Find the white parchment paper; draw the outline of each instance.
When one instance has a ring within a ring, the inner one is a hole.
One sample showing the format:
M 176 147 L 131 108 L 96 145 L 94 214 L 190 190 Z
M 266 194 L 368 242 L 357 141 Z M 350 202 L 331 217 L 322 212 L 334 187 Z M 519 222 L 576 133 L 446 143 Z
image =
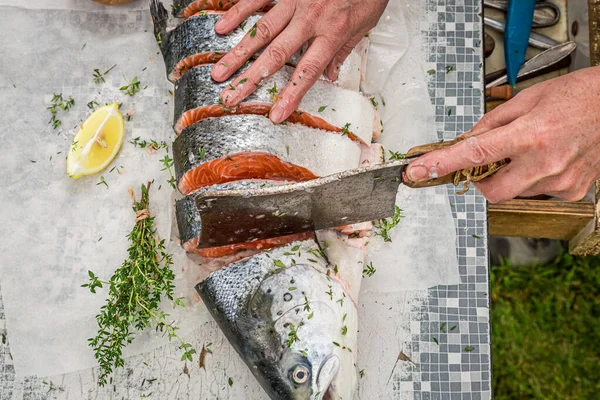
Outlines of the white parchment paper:
M 93 295 L 79 286 L 86 282 L 88 268 L 101 277 L 109 277 L 125 258 L 128 244 L 125 237 L 132 227 L 133 215 L 126 187 L 133 186 L 139 194 L 139 185 L 148 180 L 155 180 L 150 194 L 151 211 L 156 217 L 160 237 L 171 237 L 172 191 L 167 184 L 168 174 L 159 162 L 166 150 L 151 154 L 128 143 L 134 137 L 172 142 L 172 85 L 166 81 L 163 62 L 154 39 L 145 0 L 122 7 L 105 7 L 83 0 L 42 0 L 27 2 L 1 0 L 0 5 L 0 26 L 6 38 L 0 44 L 0 108 L 2 112 L 0 139 L 4 145 L 0 178 L 0 232 L 2 236 L 0 274 L 9 341 L 17 375 L 54 375 L 95 366 L 95 360 L 86 340 L 96 332 L 95 316 L 105 299 L 105 290 Z M 398 201 L 406 217 L 394 233 L 392 244 L 372 242 L 371 258 L 378 272 L 364 284 L 366 303 L 371 301 L 368 292 L 386 292 L 456 283 L 455 230 L 443 188 L 400 192 Z M 369 88 L 383 95 L 387 103 L 382 116 L 387 128 L 382 141 L 391 150 L 405 151 L 411 146 L 434 141 L 433 115 L 420 62 L 418 34 L 402 28 L 397 21 L 404 18 L 408 28 L 418 23 L 416 14 L 406 14 L 401 2 L 391 2 L 387 22 L 398 27 L 395 43 L 389 26 L 381 31 L 382 45 L 397 47 L 397 60 L 387 56 L 388 79 L 381 84 L 374 81 Z M 131 120 L 126 122 L 125 142 L 116 160 L 100 174 L 75 180 L 68 178 L 65 171 L 65 158 L 77 126 L 90 113 L 85 104 L 91 101 L 103 103 L 114 101 L 123 102 L 121 111 L 136 110 Z M 176 295 L 188 295 L 188 309 L 172 312 L 184 335 L 211 318 L 194 299 L 187 275 L 195 267 L 175 243 L 171 243 L 178 283 Z M 56 131 L 48 124 L 50 113 L 46 110 L 53 93 L 72 96 L 76 103 L 71 112 L 58 114 L 64 125 Z M 125 353 L 132 354 L 149 351 L 167 340 L 147 333 L 137 338 Z M 143 89 L 133 97 L 124 96 L 117 88 L 137 75 Z M 94 84 L 92 80 L 93 69 L 105 70 L 115 64 L 104 84 Z M 365 312 L 360 325 L 378 326 L 376 313 Z M 378 65 L 376 44 L 370 52 L 369 68 Z M 98 184 L 101 174 L 109 186 Z M 370 348 L 369 344 L 360 342 L 359 347 Z

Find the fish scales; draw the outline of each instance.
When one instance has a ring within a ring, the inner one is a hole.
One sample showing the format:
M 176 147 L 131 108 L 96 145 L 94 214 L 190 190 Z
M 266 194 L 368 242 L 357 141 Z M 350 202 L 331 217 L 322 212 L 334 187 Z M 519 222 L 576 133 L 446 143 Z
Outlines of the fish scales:
M 334 395 L 350 399 L 356 385 L 355 354 L 357 314 L 355 306 L 347 297 L 342 286 L 328 275 L 331 269 L 323 258 L 317 255 L 320 250 L 314 239 L 295 243 L 239 261 L 213 273 L 197 285 L 196 289 L 222 331 L 262 386 L 272 399 L 305 400 L 309 399 L 320 400 L 325 396 Z
M 208 161 L 243 152 L 258 152 L 271 154 L 286 162 L 306 168 L 319 176 L 325 176 L 356 167 L 360 161 L 361 149 L 358 144 L 339 134 L 310 128 L 295 124 L 282 125 L 273 123 L 262 116 L 250 115 L 234 115 L 215 119 L 202 120 L 184 130 L 173 143 L 173 154 L 176 177 L 180 182 L 185 174 Z
M 294 67 L 285 66 L 273 75 L 261 81 L 254 92 L 238 107 L 233 108 L 222 106 L 213 107 L 213 111 L 207 110 L 212 106 L 219 104 L 221 92 L 241 90 L 246 85 L 254 85 L 250 82 L 239 83 L 235 88 L 231 83 L 247 69 L 248 65 L 226 82 L 217 83 L 212 80 L 211 73 L 212 66 L 205 65 L 191 69 L 177 82 L 175 92 L 175 102 L 174 125 L 177 132 L 200 119 L 230 113 L 256 113 L 262 115 L 269 112 L 272 102 L 278 91 L 283 89 L 291 79 L 294 72 Z M 303 98 L 297 109 L 298 112 L 293 114 L 288 122 L 298 122 L 316 128 L 341 132 L 343 128 L 356 135 L 362 143 L 370 144 L 374 133 L 375 120 L 380 120 L 370 100 L 360 93 L 342 88 L 328 81 L 318 80 Z M 256 111 L 247 110 L 254 106 Z M 255 106 L 264 104 L 263 108 Z

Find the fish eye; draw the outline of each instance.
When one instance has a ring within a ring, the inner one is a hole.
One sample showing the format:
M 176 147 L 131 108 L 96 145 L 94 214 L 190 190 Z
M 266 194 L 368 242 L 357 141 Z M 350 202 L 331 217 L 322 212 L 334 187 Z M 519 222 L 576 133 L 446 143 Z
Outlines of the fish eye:
M 304 384 L 309 378 L 309 372 L 307 368 L 303 365 L 297 365 L 291 372 L 291 379 L 297 384 Z

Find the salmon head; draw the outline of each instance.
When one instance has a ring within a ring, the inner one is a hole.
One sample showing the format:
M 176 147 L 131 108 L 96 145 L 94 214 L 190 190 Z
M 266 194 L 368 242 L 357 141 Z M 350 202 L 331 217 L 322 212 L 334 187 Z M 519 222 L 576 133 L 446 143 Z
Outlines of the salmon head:
M 231 344 L 272 399 L 309 400 L 352 399 L 357 384 L 356 361 L 357 316 L 355 305 L 346 293 L 314 240 L 295 243 L 239 261 L 211 274 L 207 279 L 198 284 L 196 288 L 211 313 Z

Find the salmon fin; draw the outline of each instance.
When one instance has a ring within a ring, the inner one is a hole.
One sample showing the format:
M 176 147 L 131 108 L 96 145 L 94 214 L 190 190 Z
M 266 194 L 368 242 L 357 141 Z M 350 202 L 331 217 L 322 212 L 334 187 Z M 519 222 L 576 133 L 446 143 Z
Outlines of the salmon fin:
M 155 37 L 160 48 L 162 53 L 164 54 L 168 40 L 168 36 L 167 27 L 169 16 L 168 12 L 163 5 L 161 1 L 157 0 L 150 0 L 150 11 L 153 22 L 154 27 L 154 31 Z

